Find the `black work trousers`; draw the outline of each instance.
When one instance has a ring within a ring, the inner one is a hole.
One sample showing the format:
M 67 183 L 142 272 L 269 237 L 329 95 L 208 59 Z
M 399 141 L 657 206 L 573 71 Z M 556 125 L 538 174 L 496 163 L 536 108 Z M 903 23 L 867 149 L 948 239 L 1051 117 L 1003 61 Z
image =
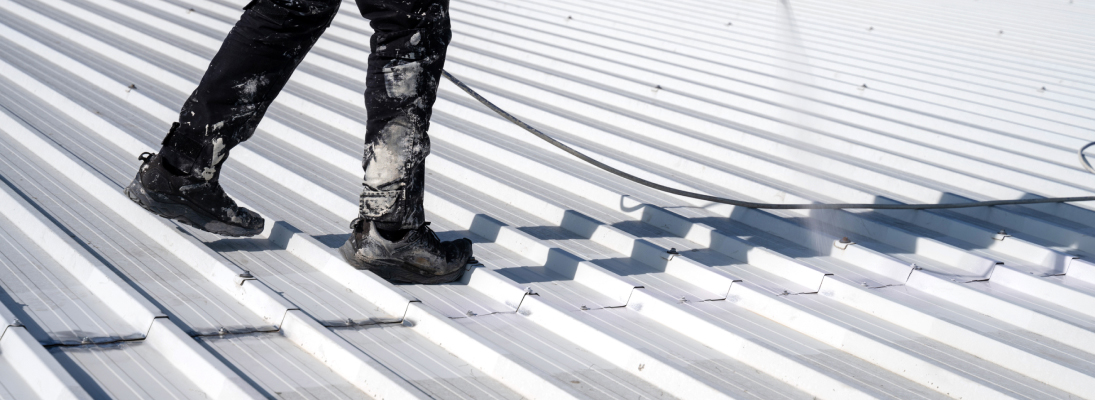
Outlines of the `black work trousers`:
M 374 31 L 368 63 L 365 94 L 367 125 L 363 162 L 364 175 L 359 216 L 375 222 L 380 229 L 415 229 L 424 223 L 423 196 L 426 157 L 431 150 L 427 131 L 448 44 L 451 38 L 447 0 L 356 0 L 362 15 L 369 20 Z M 230 32 L 210 64 L 198 87 L 183 105 L 178 124 L 164 140 L 161 153 L 167 162 L 182 171 L 207 180 L 217 179 L 222 165 L 232 148 L 251 137 L 268 107 L 282 89 L 297 66 L 329 25 L 340 7 L 340 0 L 253 0 Z

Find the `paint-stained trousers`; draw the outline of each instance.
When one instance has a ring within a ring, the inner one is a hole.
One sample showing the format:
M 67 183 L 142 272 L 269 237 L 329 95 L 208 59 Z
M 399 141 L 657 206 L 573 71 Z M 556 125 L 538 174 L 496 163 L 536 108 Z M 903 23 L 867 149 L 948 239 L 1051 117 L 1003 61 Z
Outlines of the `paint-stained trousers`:
M 365 97 L 367 124 L 363 162 L 364 175 L 360 206 L 361 217 L 375 222 L 380 229 L 415 229 L 424 223 L 423 196 L 425 169 L 424 162 L 431 149 L 427 131 L 448 44 L 451 38 L 447 0 L 356 0 L 362 15 L 369 20 L 374 31 L 368 63 Z M 198 87 L 183 105 L 178 124 L 164 140 L 161 153 L 167 162 L 182 171 L 209 180 L 218 178 L 221 167 L 233 147 L 251 137 L 268 107 L 282 89 L 297 66 L 331 22 L 339 7 L 341 0 L 252 0 L 210 64 Z

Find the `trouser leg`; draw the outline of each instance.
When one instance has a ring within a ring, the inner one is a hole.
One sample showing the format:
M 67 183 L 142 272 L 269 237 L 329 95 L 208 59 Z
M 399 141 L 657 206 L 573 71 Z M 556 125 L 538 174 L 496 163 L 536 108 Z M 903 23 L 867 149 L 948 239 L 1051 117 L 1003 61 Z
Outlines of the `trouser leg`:
M 425 169 L 424 161 L 430 150 L 430 142 L 427 134 L 431 112 L 445 59 L 446 49 L 451 38 L 447 0 L 357 0 L 363 16 L 370 20 L 374 31 L 371 42 L 365 98 L 368 115 L 363 162 L 364 175 L 360 206 L 360 217 L 374 222 L 379 229 L 416 229 L 425 222 L 423 204 Z
M 297 66 L 333 19 L 340 4 L 340 0 L 256 0 L 247 6 L 241 18 L 230 32 L 210 64 L 198 87 L 183 105 L 178 124 L 164 140 L 161 154 L 169 164 L 189 174 L 211 180 L 218 176 L 220 167 L 233 147 L 250 138 L 267 109 L 284 86 Z

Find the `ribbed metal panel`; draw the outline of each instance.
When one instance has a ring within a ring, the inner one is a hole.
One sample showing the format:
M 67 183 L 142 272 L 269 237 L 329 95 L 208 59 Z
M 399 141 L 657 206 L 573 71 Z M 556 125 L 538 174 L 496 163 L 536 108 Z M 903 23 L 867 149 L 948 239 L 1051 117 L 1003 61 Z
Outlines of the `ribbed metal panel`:
M 221 238 L 150 216 L 120 193 L 137 168 L 136 154 L 154 149 L 239 14 L 243 0 L 0 0 L 0 319 L 0 397 L 5 398 L 701 398 L 1095 398 L 1095 204 L 1075 203 L 925 211 L 898 210 L 766 211 L 706 203 L 656 192 L 580 163 L 494 115 L 447 82 L 442 83 L 430 133 L 434 151 L 428 161 L 427 215 L 442 238 L 470 237 L 478 260 L 460 282 L 436 286 L 394 285 L 346 265 L 336 252 L 356 211 L 365 112 L 362 99 L 370 27 L 348 2 L 268 113 L 254 138 L 234 151 L 222 179 L 229 193 L 267 218 L 267 230 L 253 239 Z M 454 33 L 446 68 L 496 104 L 581 151 L 632 174 L 681 189 L 760 202 L 926 203 L 1091 195 L 1095 179 L 1076 163 L 1075 149 L 1095 139 L 1094 8 L 1088 1 L 953 1 L 459 0 L 451 3 Z

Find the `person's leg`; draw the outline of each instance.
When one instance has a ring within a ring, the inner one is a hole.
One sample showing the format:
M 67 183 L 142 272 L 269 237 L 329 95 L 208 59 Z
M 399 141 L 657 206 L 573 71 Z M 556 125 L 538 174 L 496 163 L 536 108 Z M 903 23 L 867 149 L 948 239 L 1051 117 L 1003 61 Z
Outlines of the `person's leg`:
M 180 113 L 178 128 L 165 139 L 161 153 L 168 163 L 182 171 L 211 180 L 216 175 L 231 149 L 251 136 L 269 106 L 282 89 L 300 62 L 329 25 L 340 5 L 340 0 L 254 0 L 247 6 L 241 18 L 230 32 L 210 64 L 198 87 L 184 104 Z
M 415 229 L 424 224 L 423 197 L 425 169 L 424 162 L 430 151 L 430 142 L 427 134 L 431 112 L 445 59 L 447 46 L 451 38 L 447 0 L 417 0 L 401 1 L 379 0 L 357 0 L 362 15 L 370 20 L 374 31 L 370 44 L 372 51 L 368 61 L 368 72 L 365 98 L 368 116 L 363 162 L 364 176 L 360 205 L 361 217 L 374 222 L 381 230 Z
M 355 267 L 370 270 L 389 280 L 416 283 L 443 283 L 459 279 L 472 253 L 472 244 L 467 238 L 442 243 L 426 224 L 423 206 L 425 161 L 431 149 L 427 131 L 450 37 L 447 0 L 357 0 L 363 17 L 369 18 L 375 33 L 372 37 L 365 96 L 368 115 L 363 164 L 364 174 L 359 216 L 351 225 L 353 232 L 340 251 L 346 260 Z
M 292 73 L 335 16 L 341 0 L 253 0 L 231 31 L 210 64 L 198 87 L 183 105 L 178 123 L 174 124 L 164 140 L 159 154 L 142 154 L 140 172 L 124 192 L 135 202 L 155 214 L 211 232 L 231 236 L 252 236 L 263 231 L 264 222 L 258 214 L 238 206 L 219 185 L 220 169 L 231 149 L 251 136 L 268 107 L 284 86 Z

